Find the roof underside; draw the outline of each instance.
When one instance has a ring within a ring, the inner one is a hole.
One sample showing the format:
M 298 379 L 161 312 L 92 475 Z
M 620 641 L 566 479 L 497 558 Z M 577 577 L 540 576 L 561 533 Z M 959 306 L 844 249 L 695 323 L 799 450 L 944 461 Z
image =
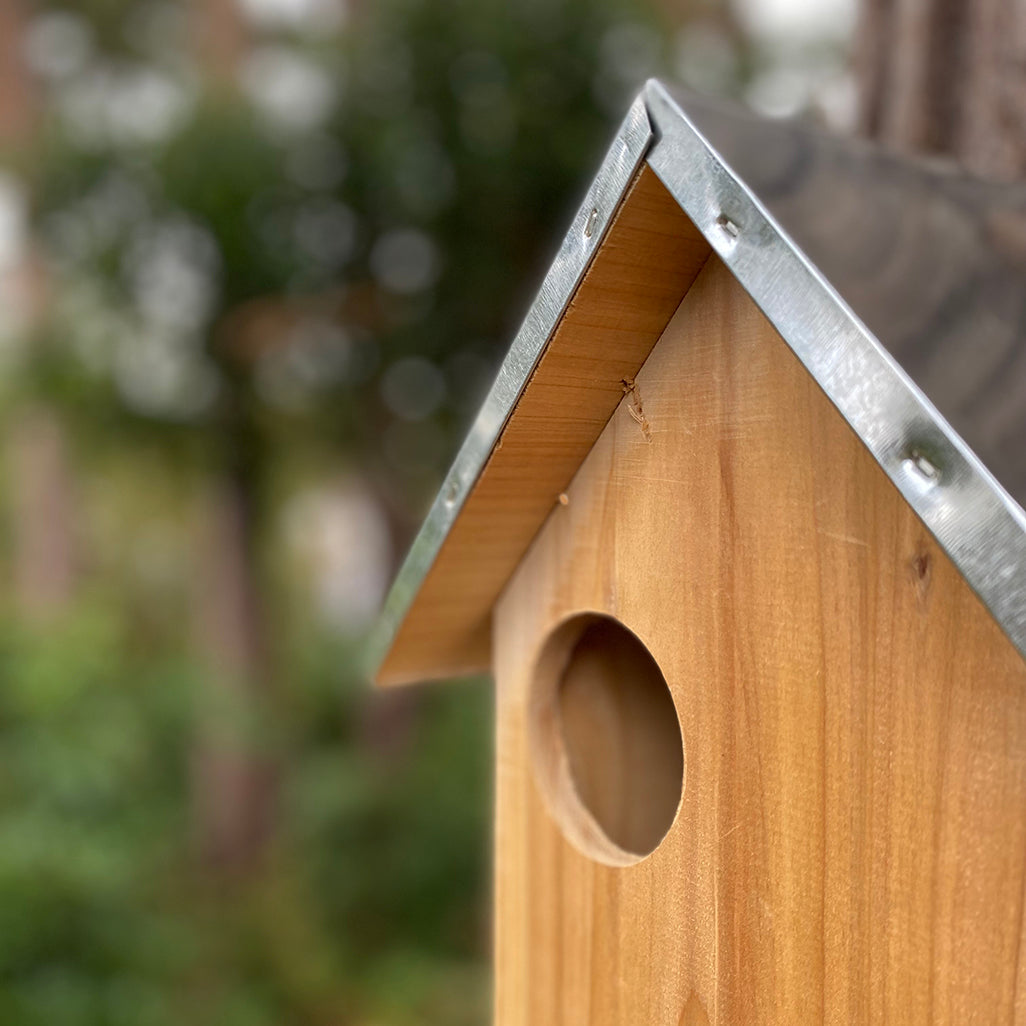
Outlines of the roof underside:
M 1026 451 L 1006 440 L 1020 437 L 1026 414 L 1026 373 L 1008 379 L 1007 368 L 1026 358 L 1017 343 L 1026 313 L 1026 190 L 996 189 L 898 162 L 860 146 L 854 150 L 801 129 L 785 129 L 699 102 L 695 120 L 743 169 L 832 282 L 831 286 L 661 85 L 651 82 L 632 107 L 577 216 L 390 594 L 374 647 L 380 683 L 400 683 L 476 672 L 490 667 L 490 610 L 523 554 L 594 442 L 711 252 L 726 263 L 941 543 L 1021 652 L 1026 652 L 1026 516 L 877 341 L 839 292 L 921 376 L 970 440 L 1026 493 Z

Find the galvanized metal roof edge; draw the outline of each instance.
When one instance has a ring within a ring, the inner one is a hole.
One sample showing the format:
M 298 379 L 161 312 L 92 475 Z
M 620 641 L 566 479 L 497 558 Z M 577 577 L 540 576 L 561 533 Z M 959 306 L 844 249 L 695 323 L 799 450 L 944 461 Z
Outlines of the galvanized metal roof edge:
M 420 587 L 485 464 L 553 332 L 608 229 L 621 200 L 654 139 L 643 95 L 634 100 L 577 212 L 547 274 L 499 370 L 498 375 L 454 461 L 400 569 L 365 651 L 369 675 L 376 676 Z

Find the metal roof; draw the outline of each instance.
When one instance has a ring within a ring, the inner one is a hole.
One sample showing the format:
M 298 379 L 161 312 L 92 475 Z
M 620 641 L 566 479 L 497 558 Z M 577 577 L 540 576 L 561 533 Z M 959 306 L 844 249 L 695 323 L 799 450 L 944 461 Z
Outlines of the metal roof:
M 906 360 L 990 461 L 1008 472 L 1021 498 L 1026 490 L 1026 446 L 1017 445 L 1026 417 L 1026 357 L 1020 344 L 1026 313 L 1026 189 L 992 187 L 823 138 L 800 128 L 782 128 L 696 100 L 692 117 L 660 82 L 650 81 L 635 101 L 582 204 L 537 296 L 394 584 L 372 643 L 372 659 L 382 659 L 461 510 L 640 164 L 647 162 L 712 248 L 754 300 L 924 522 L 1022 654 L 1026 655 L 1026 514 L 897 362 L 895 354 Z

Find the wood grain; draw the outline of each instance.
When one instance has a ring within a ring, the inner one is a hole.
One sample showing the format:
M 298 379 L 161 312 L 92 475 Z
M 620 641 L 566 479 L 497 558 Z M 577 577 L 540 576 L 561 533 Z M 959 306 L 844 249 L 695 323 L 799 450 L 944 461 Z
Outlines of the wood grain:
M 496 598 L 550 510 L 623 396 L 623 380 L 631 378 L 642 364 L 709 254 L 709 246 L 647 166 L 633 184 L 589 269 L 549 343 L 484 470 L 421 587 L 377 676 L 380 684 L 398 683 L 486 670 L 490 664 L 490 614 Z
M 494 615 L 497 700 L 496 942 L 498 1026 L 694 1026 L 698 1024 L 1026 1024 L 1026 973 L 1022 953 L 1026 842 L 1026 666 L 893 486 L 721 263 L 709 261 L 626 395 L 501 596 Z M 615 615 L 645 643 L 665 675 L 681 722 L 687 768 L 686 790 L 675 823 L 653 855 L 629 867 L 604 865 L 568 842 L 543 801 L 533 774 L 528 737 L 534 660 L 557 623 L 584 609 Z

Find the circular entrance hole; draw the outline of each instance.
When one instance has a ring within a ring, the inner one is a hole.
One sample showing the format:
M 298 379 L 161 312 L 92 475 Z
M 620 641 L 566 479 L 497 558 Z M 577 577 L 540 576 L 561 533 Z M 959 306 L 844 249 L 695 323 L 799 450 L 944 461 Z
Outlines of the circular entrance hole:
M 672 825 L 683 794 L 685 763 L 682 736 L 672 696 L 657 663 L 639 638 L 611 616 L 590 613 L 577 615 L 561 624 L 545 642 L 537 662 L 531 704 L 530 741 L 536 776 L 547 805 L 571 841 L 589 856 L 610 864 L 624 865 L 639 861 L 655 849 Z

